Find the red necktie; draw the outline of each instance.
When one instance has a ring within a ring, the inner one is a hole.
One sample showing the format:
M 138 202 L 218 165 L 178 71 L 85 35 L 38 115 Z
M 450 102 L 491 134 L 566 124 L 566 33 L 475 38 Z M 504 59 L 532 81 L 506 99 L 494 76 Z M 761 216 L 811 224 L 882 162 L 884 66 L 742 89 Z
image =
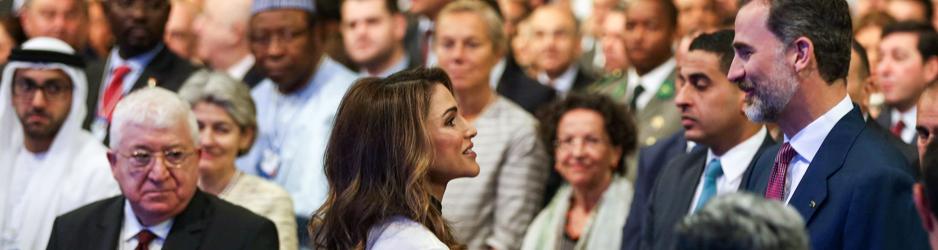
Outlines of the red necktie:
M 891 131 L 894 135 L 901 138 L 902 136 L 902 131 L 904 130 L 905 126 L 904 122 L 900 120 L 900 121 L 897 122 L 892 126 Z
M 108 123 L 110 122 L 112 113 L 117 103 L 121 98 L 123 94 L 123 79 L 131 70 L 131 68 L 125 65 L 117 68 L 116 69 L 111 79 L 110 83 L 106 89 L 99 109 L 98 116 L 106 119 Z
M 135 250 L 149 250 L 149 245 L 156 237 L 153 233 L 146 229 L 142 230 L 136 235 L 138 243 L 136 247 L 135 246 Z
M 783 200 L 785 189 L 786 178 L 790 162 L 797 153 L 791 146 L 789 143 L 784 143 L 779 150 L 775 159 L 769 181 L 764 195 L 767 200 Z

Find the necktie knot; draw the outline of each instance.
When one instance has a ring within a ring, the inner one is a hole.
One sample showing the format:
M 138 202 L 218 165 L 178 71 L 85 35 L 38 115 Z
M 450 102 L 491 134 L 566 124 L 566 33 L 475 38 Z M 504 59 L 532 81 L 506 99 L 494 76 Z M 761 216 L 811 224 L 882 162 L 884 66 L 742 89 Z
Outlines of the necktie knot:
M 630 100 L 630 107 L 633 112 L 635 112 L 637 108 L 637 102 L 639 97 L 645 90 L 645 88 L 639 83 L 633 90 L 632 96 Z
M 707 165 L 704 173 L 703 180 L 703 188 L 698 199 L 697 203 L 694 208 L 694 211 L 698 210 L 702 208 L 704 204 L 717 194 L 717 179 L 724 174 L 721 163 L 719 159 L 712 159 Z
M 142 229 L 136 236 L 138 244 L 135 250 L 149 250 L 148 248 L 150 243 L 156 238 L 156 235 L 154 234 L 150 231 L 146 229 Z
M 722 165 L 719 159 L 714 159 L 713 158 L 707 166 L 707 168 L 705 174 L 705 178 L 714 180 L 722 176 L 723 176 L 724 172 L 723 173 Z
M 896 136 L 901 138 L 902 131 L 905 129 L 905 125 L 903 121 L 900 120 L 894 124 L 891 129 L 891 132 Z
M 771 200 L 782 200 L 784 196 L 788 170 L 791 161 L 797 153 L 791 145 L 786 142 L 781 147 L 776 156 L 765 193 L 765 198 Z

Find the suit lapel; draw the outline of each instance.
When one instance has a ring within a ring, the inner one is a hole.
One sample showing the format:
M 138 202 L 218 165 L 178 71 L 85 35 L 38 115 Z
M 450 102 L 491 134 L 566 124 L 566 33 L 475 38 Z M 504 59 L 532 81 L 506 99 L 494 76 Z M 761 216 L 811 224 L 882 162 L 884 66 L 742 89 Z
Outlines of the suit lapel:
M 190 202 L 182 213 L 174 218 L 173 226 L 164 244 L 164 249 L 197 249 L 201 244 L 202 237 L 205 236 L 203 232 L 208 225 L 212 212 L 207 195 L 197 190 Z
M 102 240 L 93 240 L 89 241 L 90 249 L 117 249 L 118 242 L 121 241 L 120 236 L 120 232 L 123 224 L 124 210 L 124 200 L 123 196 L 118 196 L 120 197 L 113 198 L 104 211 L 100 220 L 95 228 L 96 232 L 89 232 L 88 236 Z
M 829 177 L 841 169 L 848 153 L 857 137 L 865 126 L 858 108 L 854 105 L 854 109 L 842 118 L 838 122 L 828 134 L 808 168 L 799 185 L 795 190 L 788 204 L 795 208 L 804 218 L 806 223 L 810 223 L 812 217 L 816 210 L 822 207 L 828 193 L 827 184 Z
M 688 156 L 686 161 L 676 163 L 684 167 L 684 171 L 680 171 L 679 181 L 682 185 L 674 190 L 673 197 L 675 206 L 671 206 L 668 217 L 672 218 L 680 218 L 687 214 L 692 204 L 695 193 L 702 174 L 705 167 L 705 163 L 707 156 L 708 148 L 704 147 L 700 147 L 691 152 Z
M 162 82 L 162 78 L 158 76 L 157 72 L 164 72 L 166 67 L 171 67 L 172 58 L 169 49 L 163 46 L 159 51 L 153 58 L 144 68 L 143 72 L 141 74 L 136 80 L 132 89 L 134 90 L 142 88 L 146 86 L 151 78 L 155 80 L 157 86 L 161 86 L 167 83 Z
M 765 137 L 762 143 L 748 165 L 746 170 L 743 175 L 743 177 L 737 190 L 744 190 L 748 183 L 752 177 L 753 170 L 756 168 L 758 161 L 764 152 L 765 152 L 772 146 L 777 144 L 775 140 L 771 137 L 770 133 L 766 133 Z

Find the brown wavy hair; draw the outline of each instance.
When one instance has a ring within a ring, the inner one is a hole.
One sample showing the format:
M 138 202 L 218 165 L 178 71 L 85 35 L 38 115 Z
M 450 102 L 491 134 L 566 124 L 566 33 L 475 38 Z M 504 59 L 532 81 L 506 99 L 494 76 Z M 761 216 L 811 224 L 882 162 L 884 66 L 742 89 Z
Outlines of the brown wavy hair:
M 350 88 L 339 108 L 327 147 L 324 166 L 329 188 L 327 200 L 314 214 L 308 226 L 312 242 L 317 249 L 365 249 L 369 230 L 393 216 L 403 216 L 425 226 L 450 248 L 461 248 L 452 235 L 431 192 L 428 174 L 434 151 L 426 123 L 435 85 L 442 84 L 452 93 L 452 83 L 444 71 L 438 68 L 426 69 L 420 68 L 397 73 L 385 79 L 373 78 L 361 78 Z

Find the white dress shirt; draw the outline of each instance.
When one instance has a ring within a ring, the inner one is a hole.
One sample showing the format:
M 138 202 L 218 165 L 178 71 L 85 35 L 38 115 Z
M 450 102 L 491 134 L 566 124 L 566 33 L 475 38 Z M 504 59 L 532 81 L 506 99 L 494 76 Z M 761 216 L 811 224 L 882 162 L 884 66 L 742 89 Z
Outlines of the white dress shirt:
M 129 202 L 125 199 L 124 206 L 124 217 L 119 239 L 118 250 L 132 250 L 136 248 L 138 244 L 138 241 L 136 235 L 141 231 L 145 229 L 148 230 L 156 236 L 149 244 L 149 250 L 161 250 L 173 224 L 173 219 L 166 220 L 155 225 L 148 227 L 141 224 L 131 208 Z
M 228 68 L 226 70 L 227 74 L 235 79 L 243 79 L 255 64 L 255 58 L 252 54 L 248 54 L 236 63 Z
M 743 175 L 764 141 L 767 133 L 767 129 L 763 126 L 757 133 L 738 144 L 726 152 L 722 155 L 716 155 L 712 149 L 708 149 L 708 154 L 705 164 L 709 164 L 714 159 L 719 160 L 724 174 L 716 179 L 717 188 L 716 191 L 716 196 L 728 193 L 734 193 L 739 189 Z M 689 212 L 693 212 L 700 198 L 701 193 L 704 187 L 704 180 L 703 176 L 706 171 L 702 171 L 693 200 L 689 207 Z
M 917 108 L 918 107 L 914 106 L 905 112 L 901 112 L 896 109 L 892 109 L 890 113 L 893 124 L 890 124 L 889 126 L 890 132 L 892 126 L 897 122 L 901 120 L 905 125 L 900 133 L 900 137 L 902 141 L 908 144 L 912 144 L 915 140 L 916 132 L 915 127 L 917 123 L 916 117 L 917 113 Z
M 538 81 L 543 84 L 551 87 L 558 91 L 561 96 L 565 96 L 573 87 L 574 83 L 578 70 L 574 62 L 566 71 L 556 78 L 552 79 L 548 76 L 546 72 L 542 71 L 538 73 L 537 78 Z
M 784 196 L 785 201 L 787 204 L 800 183 L 813 159 L 824 141 L 830 132 L 839 121 L 853 109 L 852 101 L 849 96 L 845 96 L 839 103 L 791 137 L 784 135 L 784 141 L 790 144 L 797 154 L 793 158 L 789 165 L 786 181 Z
M 644 75 L 640 76 L 638 74 L 634 67 L 630 67 L 627 71 L 628 96 L 633 95 L 634 90 L 640 83 L 643 87 L 645 91 L 637 97 L 636 105 L 638 110 L 643 109 L 657 93 L 660 87 L 663 83 L 671 74 L 674 70 L 676 66 L 676 62 L 673 57 Z
M 384 78 L 390 76 L 390 75 L 407 69 L 409 64 L 410 60 L 409 56 L 405 54 L 401 59 L 389 68 L 384 71 L 374 75 L 369 73 L 366 69 L 362 68 L 358 74 L 361 77 L 379 77 Z

